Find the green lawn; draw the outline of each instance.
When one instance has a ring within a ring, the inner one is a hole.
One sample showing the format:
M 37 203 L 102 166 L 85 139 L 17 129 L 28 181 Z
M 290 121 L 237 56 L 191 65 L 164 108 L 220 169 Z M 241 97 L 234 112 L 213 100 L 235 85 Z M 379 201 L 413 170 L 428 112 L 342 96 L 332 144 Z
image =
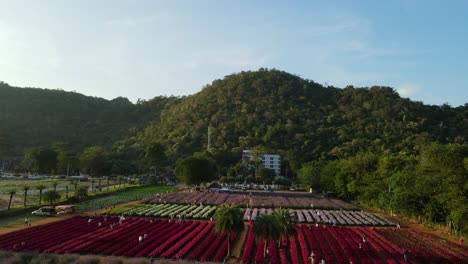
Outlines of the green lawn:
M 43 193 L 48 190 L 52 190 L 54 181 L 58 183 L 56 189 L 62 198 L 58 202 L 65 200 L 67 195 L 66 189 L 68 185 L 68 196 L 72 197 L 75 188 L 71 180 L 59 179 L 45 179 L 41 180 L 25 179 L 0 179 L 0 210 L 7 210 L 10 195 L 8 194 L 9 190 L 16 190 L 16 194 L 14 194 L 11 205 L 12 208 L 17 207 L 23 207 L 24 199 L 24 194 L 23 187 L 27 186 L 31 187 L 28 191 L 27 200 L 26 202 L 28 206 L 34 205 L 38 205 L 39 201 L 39 192 L 36 187 L 42 183 L 45 187 Z M 109 192 L 113 192 L 117 189 L 121 189 L 124 185 L 118 186 L 112 179 L 110 182 L 110 187 L 105 186 L 107 183 L 104 179 L 101 183 L 102 191 L 90 192 L 89 195 L 92 195 L 100 193 L 106 193 L 109 188 Z M 92 185 L 91 181 L 79 181 L 79 186 L 89 187 Z M 96 181 L 95 186 L 98 186 L 98 181 Z M 137 186 L 127 184 L 125 186 Z M 42 201 L 43 205 L 46 201 Z
M 37 216 L 33 216 L 29 214 L 28 216 L 24 215 L 25 216 L 18 216 L 10 217 L 0 218 L 0 228 L 18 227 L 19 226 L 24 225 L 24 223 L 25 217 L 29 217 L 30 221 L 31 219 L 31 223 L 33 226 L 35 222 L 44 218 L 45 217 Z
M 167 186 L 143 186 L 139 187 L 135 187 L 124 190 L 120 190 L 110 195 L 86 201 L 77 205 L 76 208 L 79 211 L 84 211 L 88 210 L 99 209 L 103 206 L 107 205 L 110 206 L 116 204 L 128 202 L 144 198 L 154 194 L 177 190 L 177 187 Z

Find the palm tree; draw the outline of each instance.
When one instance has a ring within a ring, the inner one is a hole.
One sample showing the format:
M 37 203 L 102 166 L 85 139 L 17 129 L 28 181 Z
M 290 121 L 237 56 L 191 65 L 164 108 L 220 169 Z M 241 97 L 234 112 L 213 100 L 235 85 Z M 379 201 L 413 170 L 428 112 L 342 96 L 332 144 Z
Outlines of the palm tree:
M 74 187 L 74 191 L 76 191 L 78 187 L 79 183 L 78 181 L 74 180 L 73 182 L 72 180 L 72 184 Z
M 91 191 L 94 191 L 95 190 L 94 187 L 96 181 L 97 180 L 93 179 L 91 181 L 92 186 L 91 187 Z
M 241 232 L 244 228 L 243 215 L 239 207 L 234 204 L 228 205 L 230 204 L 224 204 L 223 206 L 217 209 L 215 217 L 215 229 L 217 233 L 221 233 L 226 232 L 228 237 L 227 236 L 228 245 L 227 258 L 230 254 L 230 236 L 232 232 Z
M 9 195 L 10 195 L 8 207 L 8 210 L 10 210 L 11 204 L 12 199 L 15 194 L 16 194 L 16 190 L 12 189 L 8 191 Z
M 25 185 L 27 186 L 23 186 L 23 188 L 22 188 L 24 192 L 24 207 L 26 207 L 27 195 L 27 193 L 30 188 L 30 186 L 29 186 Z
M 268 242 L 270 239 L 277 240 L 281 237 L 281 228 L 277 218 L 273 215 L 261 215 L 256 218 L 254 228 L 254 233 L 257 238 L 257 239 L 261 239 L 265 240 L 264 249 L 264 256 L 266 256 L 266 250 Z
M 288 209 L 282 208 L 281 207 L 274 210 L 273 214 L 276 218 L 280 226 L 280 229 L 281 235 L 289 236 L 296 233 L 295 224 L 295 222 Z
M 49 201 L 50 204 L 53 205 L 55 201 L 59 200 L 60 198 L 60 196 L 58 192 L 54 190 L 49 190 L 45 192 L 44 193 L 44 200 Z
M 41 204 L 42 200 L 42 193 L 45 188 L 45 185 L 43 183 L 39 183 L 36 187 L 37 190 L 38 188 L 39 192 L 39 204 Z
M 254 146 L 256 147 L 252 148 L 250 153 L 252 157 L 251 162 L 253 163 L 255 171 L 255 179 L 258 180 L 258 171 L 259 167 L 262 162 L 263 152 L 263 148 L 260 146 Z
M 75 197 L 80 201 L 88 196 L 88 189 L 86 187 L 82 186 L 76 190 L 75 191 Z
M 117 178 L 118 184 L 119 182 L 119 188 L 121 186 L 122 178 L 122 176 L 118 176 Z
M 53 182 L 52 180 L 52 185 L 55 192 L 58 185 L 58 181 L 54 180 Z

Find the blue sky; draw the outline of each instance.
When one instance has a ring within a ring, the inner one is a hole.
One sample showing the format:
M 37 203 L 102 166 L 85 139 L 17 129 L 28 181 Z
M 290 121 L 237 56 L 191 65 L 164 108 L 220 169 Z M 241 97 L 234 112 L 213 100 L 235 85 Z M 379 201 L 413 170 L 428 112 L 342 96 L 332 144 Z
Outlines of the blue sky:
M 463 105 L 468 102 L 468 1 L 253 1 L 124 1 L 72 0 L 42 1 L 0 0 L 0 68 L 0 79 L 12 85 L 66 90 L 111 99 L 122 95 L 132 100 L 149 99 L 158 95 L 188 95 L 200 91 L 203 86 L 226 75 L 244 70 L 255 70 L 261 67 L 280 69 L 320 83 L 343 87 L 348 85 L 361 86 L 383 85 L 396 88 L 402 96 L 429 104 Z

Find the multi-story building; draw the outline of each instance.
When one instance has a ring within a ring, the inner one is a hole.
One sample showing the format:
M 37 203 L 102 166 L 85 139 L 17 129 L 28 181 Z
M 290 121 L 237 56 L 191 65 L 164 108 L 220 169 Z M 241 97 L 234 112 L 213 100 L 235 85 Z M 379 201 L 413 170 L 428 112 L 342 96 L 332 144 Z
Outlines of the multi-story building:
M 273 154 L 262 154 L 261 157 L 261 165 L 265 168 L 271 169 L 275 171 L 275 172 L 278 177 L 281 173 L 281 158 L 279 155 Z M 243 160 L 252 160 L 253 156 L 251 153 L 253 151 L 249 150 L 243 150 L 242 157 Z

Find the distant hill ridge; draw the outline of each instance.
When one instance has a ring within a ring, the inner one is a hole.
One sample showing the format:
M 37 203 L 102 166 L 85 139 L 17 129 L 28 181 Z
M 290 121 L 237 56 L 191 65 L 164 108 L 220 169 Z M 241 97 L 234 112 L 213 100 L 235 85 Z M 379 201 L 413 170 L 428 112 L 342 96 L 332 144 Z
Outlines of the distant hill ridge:
M 424 136 L 443 142 L 466 142 L 467 128 L 467 105 L 455 108 L 448 106 L 431 106 L 400 97 L 394 89 L 387 87 L 358 88 L 350 87 L 344 88 L 326 87 L 283 71 L 262 69 L 229 75 L 206 86 L 196 94 L 180 98 L 170 97 L 156 97 L 151 100 L 133 104 L 125 98 L 110 100 L 57 90 L 12 87 L 5 83 L 0 83 L 0 133 L 11 138 L 19 150 L 33 146 L 47 145 L 58 141 L 67 142 L 78 149 L 91 145 L 112 146 L 116 141 L 120 144 L 141 146 L 157 140 L 167 146 L 169 156 L 175 157 L 206 149 L 207 139 L 207 128 L 211 126 L 211 138 L 213 151 L 224 152 L 237 152 L 242 149 L 260 145 L 270 151 L 297 158 L 301 162 L 322 157 L 343 157 L 364 149 L 389 149 L 397 151 L 413 151 L 415 137 Z

